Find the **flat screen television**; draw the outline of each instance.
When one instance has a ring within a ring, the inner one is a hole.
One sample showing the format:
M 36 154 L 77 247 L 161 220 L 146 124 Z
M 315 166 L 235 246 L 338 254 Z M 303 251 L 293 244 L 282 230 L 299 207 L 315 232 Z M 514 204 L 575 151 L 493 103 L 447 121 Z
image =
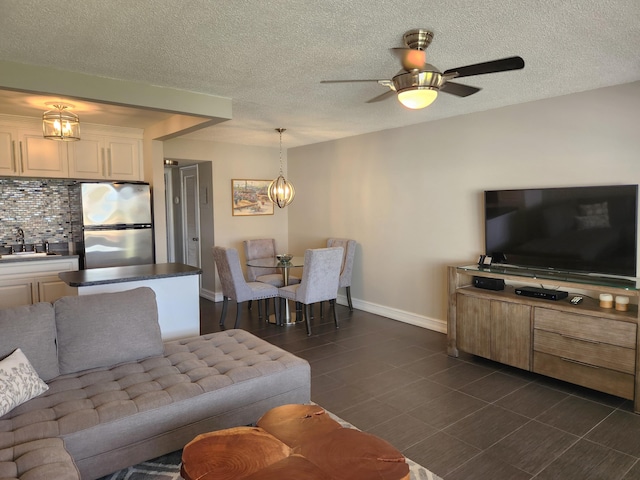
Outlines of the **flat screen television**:
M 637 260 L 638 185 L 614 185 L 610 186 L 598 186 L 485 191 L 485 243 L 487 256 L 506 264 L 530 268 L 636 277 Z

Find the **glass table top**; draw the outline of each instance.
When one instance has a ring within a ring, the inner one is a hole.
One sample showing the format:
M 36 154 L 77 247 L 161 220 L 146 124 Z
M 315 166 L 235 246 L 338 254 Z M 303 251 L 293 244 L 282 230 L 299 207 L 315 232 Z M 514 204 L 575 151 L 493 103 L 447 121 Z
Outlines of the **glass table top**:
M 294 256 L 289 262 L 285 263 L 279 261 L 276 257 L 272 257 L 249 260 L 247 260 L 246 265 L 251 267 L 274 268 L 283 268 L 304 267 L 304 256 Z

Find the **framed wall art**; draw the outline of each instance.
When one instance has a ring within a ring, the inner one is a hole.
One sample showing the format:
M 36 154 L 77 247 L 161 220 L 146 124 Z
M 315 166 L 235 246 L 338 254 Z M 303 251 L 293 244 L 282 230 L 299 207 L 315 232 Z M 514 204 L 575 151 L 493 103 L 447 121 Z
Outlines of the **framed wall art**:
M 274 215 L 274 205 L 268 198 L 267 190 L 272 180 L 232 179 L 232 212 L 233 216 Z

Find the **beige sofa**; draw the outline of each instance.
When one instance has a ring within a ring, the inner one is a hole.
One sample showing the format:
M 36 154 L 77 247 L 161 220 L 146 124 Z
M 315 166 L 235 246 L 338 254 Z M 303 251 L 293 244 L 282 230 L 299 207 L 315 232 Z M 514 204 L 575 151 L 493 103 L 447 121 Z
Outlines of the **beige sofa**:
M 235 426 L 253 424 L 266 410 L 285 403 L 307 403 L 310 399 L 310 368 L 307 362 L 242 330 L 233 330 L 163 343 L 160 336 L 154 292 L 146 287 L 124 292 L 61 298 L 53 305 L 46 303 L 0 310 L 0 361 L 19 348 L 48 387 L 44 393 L 17 406 L 0 418 L 0 479 L 95 479 L 124 467 L 179 449 L 199 433 Z

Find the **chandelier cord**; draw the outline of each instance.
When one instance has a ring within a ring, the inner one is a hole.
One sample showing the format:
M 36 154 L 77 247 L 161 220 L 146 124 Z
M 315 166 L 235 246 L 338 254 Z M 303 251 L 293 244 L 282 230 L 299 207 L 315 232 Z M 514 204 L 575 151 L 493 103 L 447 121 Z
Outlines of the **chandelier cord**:
M 282 134 L 286 129 L 282 128 L 278 128 L 276 129 L 279 133 L 279 154 L 280 168 L 279 172 L 280 176 L 283 176 L 283 171 L 282 150 Z

